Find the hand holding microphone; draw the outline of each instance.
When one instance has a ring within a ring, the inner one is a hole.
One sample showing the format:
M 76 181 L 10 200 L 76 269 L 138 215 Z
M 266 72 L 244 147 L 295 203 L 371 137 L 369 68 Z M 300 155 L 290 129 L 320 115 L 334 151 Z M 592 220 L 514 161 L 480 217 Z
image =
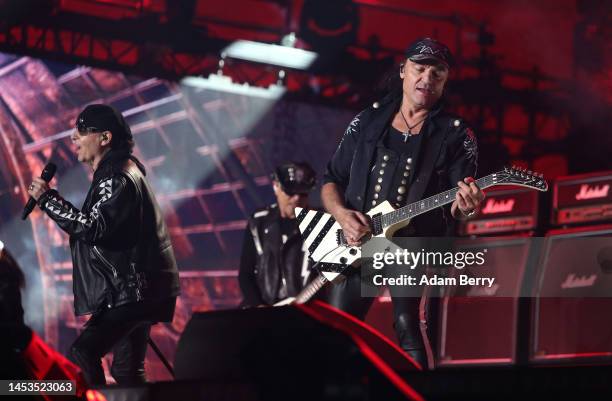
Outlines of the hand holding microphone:
M 55 174 L 56 170 L 56 165 L 52 163 L 48 163 L 45 167 L 40 177 L 35 178 L 28 188 L 28 194 L 31 196 L 26 205 L 22 214 L 22 220 L 25 220 L 32 211 L 36 205 L 36 201 L 49 189 L 48 182 L 52 179 Z

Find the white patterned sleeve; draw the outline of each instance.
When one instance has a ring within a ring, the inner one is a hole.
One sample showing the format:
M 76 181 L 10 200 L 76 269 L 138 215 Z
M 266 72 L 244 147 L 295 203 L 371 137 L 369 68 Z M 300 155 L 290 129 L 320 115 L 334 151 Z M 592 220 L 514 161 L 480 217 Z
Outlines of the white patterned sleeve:
M 66 232 L 71 236 L 89 243 L 94 243 L 109 238 L 132 216 L 135 207 L 139 207 L 136 197 L 136 192 L 133 183 L 121 174 L 97 182 L 92 190 L 92 197 L 93 205 L 89 211 L 81 211 L 66 200 L 55 190 L 50 190 L 38 199 L 38 203 L 42 210 Z

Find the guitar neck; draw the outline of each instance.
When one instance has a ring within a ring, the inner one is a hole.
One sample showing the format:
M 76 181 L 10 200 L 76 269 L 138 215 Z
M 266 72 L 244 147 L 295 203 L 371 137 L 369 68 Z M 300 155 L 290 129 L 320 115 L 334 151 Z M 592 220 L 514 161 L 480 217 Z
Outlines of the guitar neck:
M 457 187 L 413 203 L 381 216 L 381 221 L 384 228 L 399 223 L 430 211 L 434 209 L 451 203 L 454 201 L 459 188 Z M 491 174 L 476 180 L 476 184 L 482 189 L 497 185 L 497 182 L 494 177 L 495 174 Z
M 301 291 L 295 298 L 295 303 L 302 304 L 307 302 L 325 285 L 328 281 L 324 276 L 320 274 Z

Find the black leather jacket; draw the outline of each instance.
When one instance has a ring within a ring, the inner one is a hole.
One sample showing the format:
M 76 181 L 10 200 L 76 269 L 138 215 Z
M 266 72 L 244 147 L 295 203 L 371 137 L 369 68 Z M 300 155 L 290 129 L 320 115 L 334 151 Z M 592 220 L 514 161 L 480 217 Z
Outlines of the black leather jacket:
M 302 249 L 303 242 L 295 219 L 285 221 L 290 225 L 291 230 L 284 240 L 281 231 L 281 219 L 279 209 L 275 204 L 255 212 L 249 220 L 245 233 L 242 251 L 239 274 L 239 282 L 243 295 L 242 306 L 255 306 L 263 304 L 271 305 L 280 300 L 297 295 L 302 290 L 310 272 L 310 265 L 307 256 Z
M 179 295 L 179 280 L 177 267 L 168 231 L 152 190 L 145 178 L 145 170 L 138 160 L 126 153 L 111 150 L 103 159 L 94 174 L 93 180 L 82 209 L 78 209 L 64 199 L 54 190 L 49 190 L 39 198 L 38 203 L 42 210 L 70 235 L 70 242 L 73 264 L 73 282 L 75 311 L 77 315 L 95 313 L 105 308 L 110 308 L 141 301 L 157 301 Z

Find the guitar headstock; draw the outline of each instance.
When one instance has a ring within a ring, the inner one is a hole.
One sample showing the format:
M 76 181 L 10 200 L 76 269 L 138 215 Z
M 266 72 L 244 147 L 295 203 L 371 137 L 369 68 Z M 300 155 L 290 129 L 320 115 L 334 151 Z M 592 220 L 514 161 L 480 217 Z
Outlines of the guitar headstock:
M 514 166 L 510 167 L 506 167 L 501 171 L 493 175 L 494 184 L 503 184 L 518 185 L 538 190 L 543 192 L 548 190 L 548 184 L 542 174 L 518 167 Z

